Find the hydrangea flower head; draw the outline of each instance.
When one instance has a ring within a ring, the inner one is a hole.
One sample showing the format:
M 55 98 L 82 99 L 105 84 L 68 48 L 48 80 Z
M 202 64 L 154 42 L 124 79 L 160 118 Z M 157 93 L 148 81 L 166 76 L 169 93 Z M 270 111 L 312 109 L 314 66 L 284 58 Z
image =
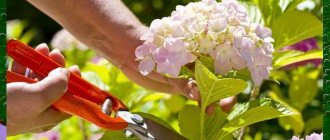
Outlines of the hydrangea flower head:
M 171 16 L 155 20 L 151 23 L 149 32 L 148 32 L 140 38 L 145 42 L 136 49 L 136 58 L 140 61 L 139 68 L 141 74 L 146 75 L 155 70 L 160 73 L 174 77 L 178 77 L 180 73 L 181 67 L 189 63 L 195 62 L 199 56 L 206 56 L 212 58 L 214 61 L 215 72 L 219 74 L 226 74 L 233 70 L 239 70 L 247 68 L 250 72 L 253 80 L 256 85 L 261 85 L 262 81 L 268 78 L 271 69 L 272 61 L 272 53 L 274 50 L 272 43 L 274 41 L 271 36 L 273 31 L 262 25 L 250 22 L 245 7 L 241 5 L 235 0 L 223 0 L 221 3 L 214 0 L 203 0 L 199 2 L 192 2 L 185 6 L 177 5 L 176 10 L 171 13 Z
M 306 136 L 305 139 L 306 140 L 323 140 L 323 133 L 320 134 L 314 133 L 311 134 Z M 303 139 L 298 138 L 300 137 L 294 136 L 290 139 L 293 140 L 305 140 Z

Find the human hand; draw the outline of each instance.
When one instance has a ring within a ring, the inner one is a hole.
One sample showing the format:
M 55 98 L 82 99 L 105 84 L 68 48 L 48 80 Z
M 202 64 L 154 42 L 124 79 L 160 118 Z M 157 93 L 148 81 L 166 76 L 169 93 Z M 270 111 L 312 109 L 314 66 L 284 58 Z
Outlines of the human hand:
M 70 67 L 69 70 L 62 68 L 58 68 L 50 72 L 44 79 L 40 76 L 32 72 L 26 72 L 26 68 L 14 61 L 11 70 L 16 73 L 23 75 L 27 73 L 28 77 L 34 79 L 38 81 L 37 83 L 30 84 L 22 82 L 7 83 L 7 113 L 8 117 L 7 124 L 8 135 L 13 135 L 22 133 L 33 132 L 42 132 L 47 130 L 51 128 L 60 122 L 70 117 L 70 115 L 58 111 L 51 108 L 50 107 L 53 103 L 61 97 L 67 90 L 68 78 L 70 74 L 70 71 L 74 73 L 80 74 L 79 68 L 76 66 Z M 46 44 L 39 44 L 35 50 L 40 53 L 51 58 L 51 59 L 64 66 L 64 58 L 59 50 L 54 50 L 50 52 Z

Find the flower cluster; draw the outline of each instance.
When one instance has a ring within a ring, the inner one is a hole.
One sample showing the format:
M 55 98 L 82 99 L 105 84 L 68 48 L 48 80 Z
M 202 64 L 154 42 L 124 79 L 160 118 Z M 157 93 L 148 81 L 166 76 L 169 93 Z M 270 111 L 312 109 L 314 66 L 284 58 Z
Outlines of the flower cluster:
M 314 133 L 311 134 L 306 136 L 305 140 L 319 140 L 323 140 L 323 133 L 320 134 Z M 305 139 L 300 139 L 299 137 L 295 136 L 293 136 L 291 140 L 303 140 Z
M 272 33 L 270 29 L 259 24 L 251 23 L 248 18 L 246 9 L 235 0 L 224 0 L 218 3 L 214 0 L 203 0 L 199 2 L 192 2 L 185 6 L 178 5 L 175 11 L 172 12 L 170 17 L 165 17 L 161 19 L 157 19 L 152 22 L 150 26 L 150 31 L 140 38 L 145 42 L 136 49 L 135 55 L 140 62 L 139 67 L 141 74 L 146 75 L 156 68 L 157 72 L 168 75 L 172 77 L 176 77 L 180 74 L 181 67 L 189 63 L 195 62 L 200 55 L 211 57 L 214 61 L 215 72 L 219 74 L 225 74 L 232 70 L 240 70 L 246 68 L 250 71 L 252 79 L 256 85 L 260 85 L 263 79 L 267 79 L 271 70 L 273 46 Z

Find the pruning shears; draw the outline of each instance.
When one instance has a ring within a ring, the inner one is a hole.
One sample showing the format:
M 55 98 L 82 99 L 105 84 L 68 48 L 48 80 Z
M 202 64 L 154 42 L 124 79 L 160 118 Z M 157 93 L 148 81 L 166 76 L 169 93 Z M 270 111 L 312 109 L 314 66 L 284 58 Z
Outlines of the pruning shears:
M 128 133 L 130 133 L 143 140 L 166 139 L 177 140 L 186 139 L 179 134 L 165 127 L 150 119 L 144 118 L 137 114 L 134 114 L 128 111 L 127 107 L 117 98 L 113 96 L 109 93 L 93 85 L 74 73 L 70 73 L 67 92 L 57 101 L 51 106 L 58 110 L 69 114 L 78 116 L 98 126 L 108 130 L 121 130 L 126 129 Z M 34 49 L 23 43 L 13 39 L 7 42 L 7 55 L 9 56 L 22 65 L 27 67 L 35 73 L 43 77 L 46 77 L 50 71 L 62 66 L 49 58 L 48 57 L 37 52 Z M 16 82 L 22 82 L 33 83 L 38 82 L 33 79 L 24 76 L 11 71 L 6 71 L 7 83 Z

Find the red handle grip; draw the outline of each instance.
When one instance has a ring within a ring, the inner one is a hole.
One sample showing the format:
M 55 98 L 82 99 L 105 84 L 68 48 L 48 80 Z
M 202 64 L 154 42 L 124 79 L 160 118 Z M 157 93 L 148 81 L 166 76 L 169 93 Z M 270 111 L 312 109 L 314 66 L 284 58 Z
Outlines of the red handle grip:
M 99 126 L 100 127 L 111 130 L 121 130 L 127 127 L 127 122 L 120 118 L 119 117 L 113 118 L 110 117 L 101 112 L 99 106 L 89 101 L 71 94 L 67 92 L 59 99 L 61 100 L 56 101 L 52 106 L 56 109 L 69 114 L 74 115 L 80 116 L 82 118 Z M 16 82 L 20 82 L 35 83 L 36 81 L 32 79 L 27 78 L 18 74 L 9 71 L 8 70 L 6 74 L 7 82 L 7 83 Z
M 48 75 L 49 72 L 56 68 L 61 67 L 61 65 L 52 60 L 45 56 L 37 52 L 30 47 L 16 40 L 9 40 L 7 43 L 7 54 L 19 63 L 27 67 L 36 73 L 44 77 Z M 95 103 L 99 105 L 103 103 L 106 99 L 110 98 L 113 104 L 112 110 L 117 111 L 121 109 L 126 110 L 126 106 L 119 100 L 115 97 L 110 94 L 89 83 L 77 75 L 71 72 L 69 79 L 68 92 L 72 94 L 90 101 Z

